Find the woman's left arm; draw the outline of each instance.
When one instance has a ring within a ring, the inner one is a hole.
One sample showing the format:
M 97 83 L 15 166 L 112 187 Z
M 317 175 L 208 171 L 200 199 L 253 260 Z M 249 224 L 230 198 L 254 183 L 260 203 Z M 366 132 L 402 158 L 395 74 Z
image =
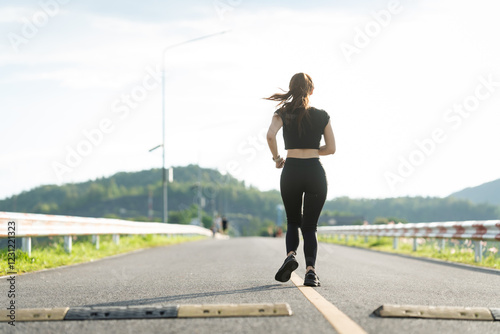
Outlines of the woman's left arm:
M 325 125 L 324 133 L 325 145 L 321 146 L 319 150 L 319 155 L 327 155 L 334 154 L 336 151 L 336 146 L 335 139 L 331 125 L 332 124 L 329 120 L 326 126 Z
M 276 164 L 276 168 L 281 168 L 284 166 L 285 160 L 279 157 L 276 137 L 277 133 L 283 125 L 283 122 L 280 116 L 274 113 L 271 124 L 268 130 L 267 137 L 268 144 L 274 160 Z

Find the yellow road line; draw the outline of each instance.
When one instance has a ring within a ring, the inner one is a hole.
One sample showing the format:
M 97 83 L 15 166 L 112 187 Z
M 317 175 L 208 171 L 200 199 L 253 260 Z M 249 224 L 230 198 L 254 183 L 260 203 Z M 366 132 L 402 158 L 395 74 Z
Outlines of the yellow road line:
M 303 280 L 296 274 L 292 272 L 291 280 L 304 295 L 323 315 L 339 334 L 367 334 L 363 329 L 335 306 L 323 297 L 314 289 L 303 285 Z

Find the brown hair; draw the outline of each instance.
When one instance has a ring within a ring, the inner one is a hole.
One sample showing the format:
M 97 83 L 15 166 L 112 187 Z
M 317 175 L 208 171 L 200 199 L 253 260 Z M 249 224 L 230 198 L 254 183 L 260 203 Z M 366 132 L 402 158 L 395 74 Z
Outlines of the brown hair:
M 309 96 L 312 92 L 314 88 L 314 85 L 310 76 L 304 73 L 298 73 L 293 75 L 289 84 L 289 91 L 282 94 L 278 93 L 264 99 L 276 101 L 280 101 L 277 107 L 279 107 L 276 112 L 284 119 L 286 114 L 291 112 L 296 109 L 300 109 L 297 119 L 299 133 L 302 132 L 301 122 L 306 114 L 308 117 L 309 100 Z

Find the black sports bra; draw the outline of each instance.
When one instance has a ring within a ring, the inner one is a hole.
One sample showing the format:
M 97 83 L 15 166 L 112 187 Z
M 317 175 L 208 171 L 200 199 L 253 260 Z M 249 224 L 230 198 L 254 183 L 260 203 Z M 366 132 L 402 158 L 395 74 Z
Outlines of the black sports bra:
M 283 113 L 280 115 L 277 110 L 276 113 L 283 119 L 283 134 L 285 145 L 285 149 L 319 149 L 321 137 L 324 133 L 324 129 L 329 121 L 330 117 L 326 111 L 311 107 L 307 110 L 307 114 L 302 119 L 301 123 L 302 127 L 302 131 L 299 131 L 297 120 L 300 110 L 301 109 L 296 109 L 290 112 Z

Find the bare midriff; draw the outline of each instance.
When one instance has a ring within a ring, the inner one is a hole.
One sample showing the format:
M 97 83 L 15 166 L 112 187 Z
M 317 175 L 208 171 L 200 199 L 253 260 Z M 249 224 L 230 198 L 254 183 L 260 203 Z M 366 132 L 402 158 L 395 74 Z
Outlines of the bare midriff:
M 288 150 L 287 151 L 287 158 L 298 158 L 302 159 L 315 158 L 319 158 L 319 150 L 317 149 L 290 149 Z

